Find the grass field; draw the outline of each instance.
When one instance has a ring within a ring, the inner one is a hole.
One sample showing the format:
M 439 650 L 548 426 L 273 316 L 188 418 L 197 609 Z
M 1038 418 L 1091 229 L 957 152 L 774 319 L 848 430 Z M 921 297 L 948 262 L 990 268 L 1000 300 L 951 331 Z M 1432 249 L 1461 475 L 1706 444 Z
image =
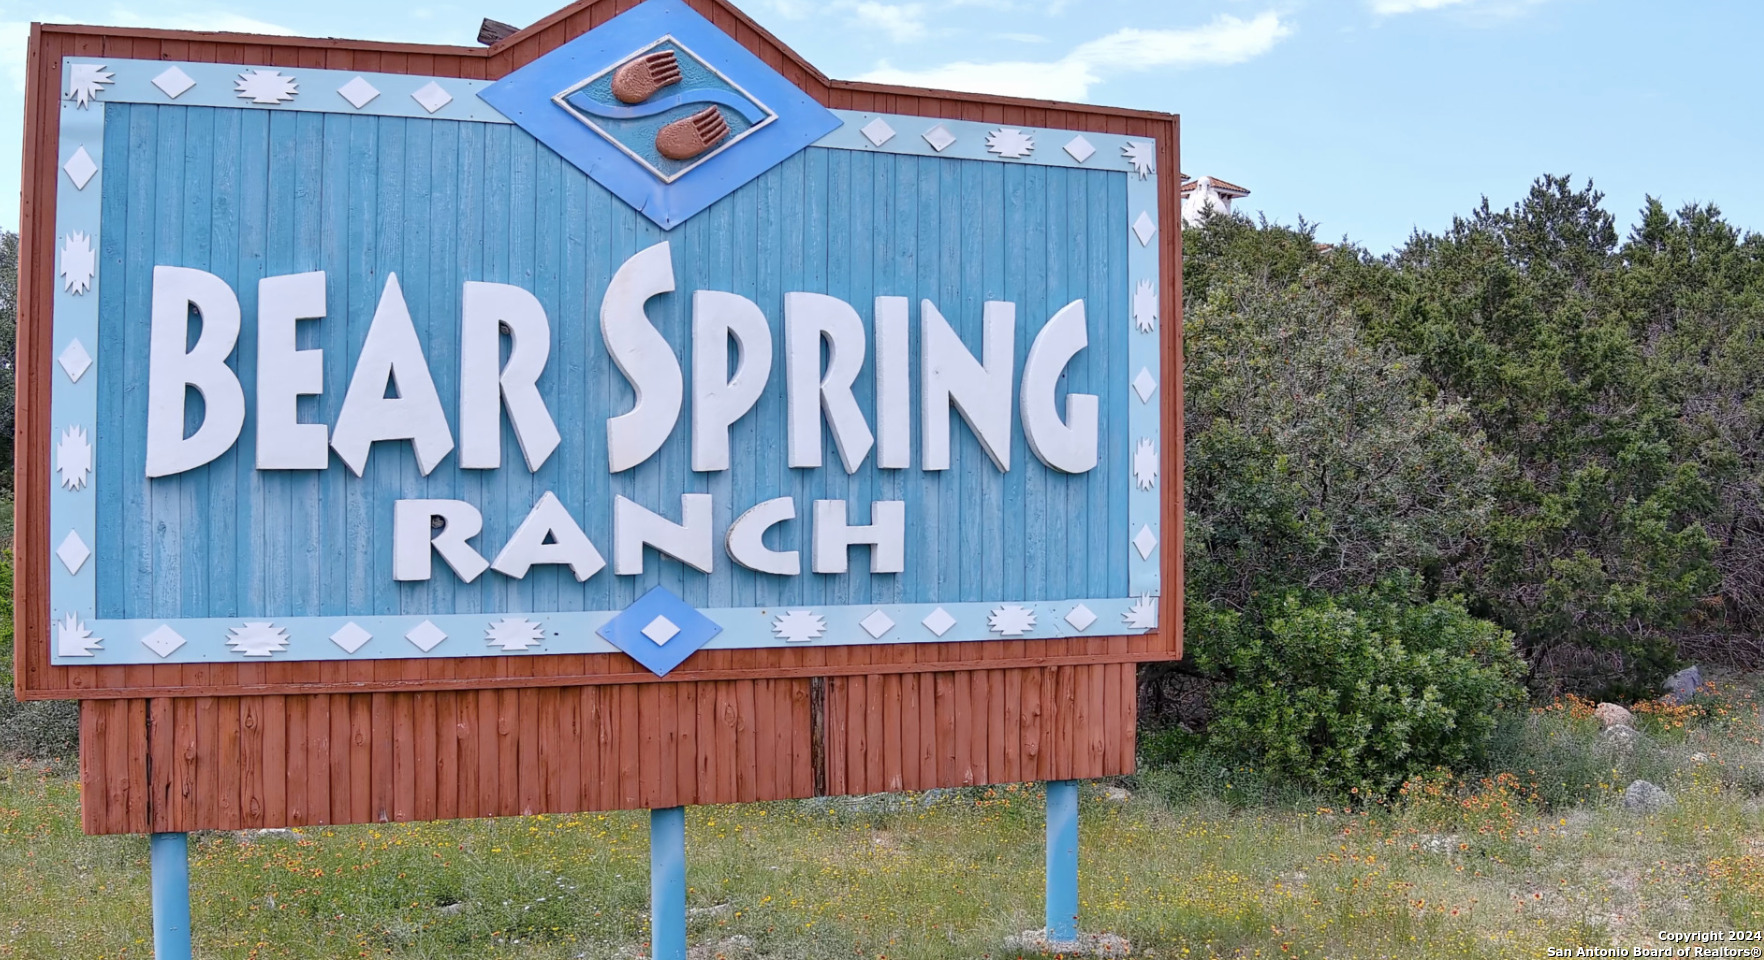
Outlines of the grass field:
M 1271 795 L 1253 770 L 1151 770 L 1130 781 L 1131 800 L 1106 800 L 1100 783 L 1084 791 L 1081 925 L 1126 935 L 1139 957 L 1542 958 L 1549 946 L 1658 946 L 1657 931 L 1764 929 L 1764 773 L 1756 685 L 1731 682 L 1709 709 L 1642 713 L 1643 745 L 1627 752 L 1598 747 L 1598 725 L 1580 704 L 1534 710 L 1504 731 L 1496 752 L 1507 761 L 1549 764 L 1461 781 L 1441 776 L 1413 784 L 1403 800 L 1358 811 Z M 641 814 L 616 814 L 316 829 L 255 837 L 213 834 L 192 838 L 194 917 L 200 958 L 320 958 L 639 957 L 646 937 L 646 822 Z M 783 803 L 690 810 L 688 830 L 692 939 L 706 958 L 1000 958 L 1005 935 L 1039 925 L 1042 844 L 1039 794 L 1026 787 L 959 794 L 879 812 L 840 804 Z M 150 958 L 146 840 L 84 837 L 78 830 L 78 786 L 65 767 L 17 762 L 0 770 L 0 958 Z M 1676 808 L 1641 816 L 1621 809 L 1620 789 L 1643 772 L 1676 794 Z

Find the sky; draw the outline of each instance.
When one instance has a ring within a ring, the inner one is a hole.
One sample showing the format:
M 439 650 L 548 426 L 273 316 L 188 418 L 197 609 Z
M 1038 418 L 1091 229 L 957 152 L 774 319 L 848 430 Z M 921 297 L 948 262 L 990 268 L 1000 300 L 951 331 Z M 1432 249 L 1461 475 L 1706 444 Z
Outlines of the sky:
M 1380 254 L 1399 246 L 1417 229 L 1440 232 L 1486 197 L 1497 207 L 1510 205 L 1544 172 L 1592 178 L 1625 229 L 1650 194 L 1669 206 L 1713 201 L 1740 227 L 1764 230 L 1764 177 L 1759 177 L 1764 108 L 1754 62 L 1764 31 L 1764 3 L 1712 0 L 1671 5 L 1624 0 L 736 0 L 750 15 L 830 76 L 1156 109 L 1182 114 L 1182 173 L 1223 178 L 1253 191 L 1237 208 L 1288 224 L 1305 217 L 1326 241 L 1348 239 Z M 231 0 L 132 0 L 128 3 L 0 0 L 0 226 L 17 229 L 25 47 L 32 19 L 472 45 L 484 15 L 523 27 L 551 12 L 562 0 L 498 0 L 494 3 Z

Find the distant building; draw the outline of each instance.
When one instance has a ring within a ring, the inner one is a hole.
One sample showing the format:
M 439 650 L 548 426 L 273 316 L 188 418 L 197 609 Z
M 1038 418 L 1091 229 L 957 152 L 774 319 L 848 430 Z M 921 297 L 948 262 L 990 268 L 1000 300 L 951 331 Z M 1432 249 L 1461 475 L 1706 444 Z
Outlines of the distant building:
M 1229 216 L 1234 200 L 1251 194 L 1248 189 L 1214 177 L 1204 176 L 1181 184 L 1182 206 L 1182 218 L 1185 225 L 1192 225 L 1199 222 L 1208 207 Z

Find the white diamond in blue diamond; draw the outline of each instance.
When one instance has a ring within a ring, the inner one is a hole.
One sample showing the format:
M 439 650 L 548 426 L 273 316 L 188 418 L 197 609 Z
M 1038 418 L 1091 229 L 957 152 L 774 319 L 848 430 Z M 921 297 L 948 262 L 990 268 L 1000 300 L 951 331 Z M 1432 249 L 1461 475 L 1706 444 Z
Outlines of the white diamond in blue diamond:
M 644 46 L 613 65 L 553 95 L 553 102 L 668 184 L 777 119 L 777 114 L 670 34 Z
M 722 627 L 702 614 L 665 587 L 657 585 L 600 627 L 598 634 L 658 676 L 663 676 L 678 666 L 722 631 Z

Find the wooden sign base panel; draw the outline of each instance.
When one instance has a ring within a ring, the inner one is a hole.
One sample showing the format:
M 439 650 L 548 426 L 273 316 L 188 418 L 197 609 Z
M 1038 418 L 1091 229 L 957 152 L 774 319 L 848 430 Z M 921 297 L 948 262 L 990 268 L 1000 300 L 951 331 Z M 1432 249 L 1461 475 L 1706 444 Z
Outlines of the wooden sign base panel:
M 81 704 L 82 827 L 91 834 L 151 833 L 415 821 L 745 802 L 1030 781 L 1098 778 L 1134 772 L 1137 670 L 1132 662 L 1062 666 L 811 678 L 601 685 L 493 690 L 89 700 Z

